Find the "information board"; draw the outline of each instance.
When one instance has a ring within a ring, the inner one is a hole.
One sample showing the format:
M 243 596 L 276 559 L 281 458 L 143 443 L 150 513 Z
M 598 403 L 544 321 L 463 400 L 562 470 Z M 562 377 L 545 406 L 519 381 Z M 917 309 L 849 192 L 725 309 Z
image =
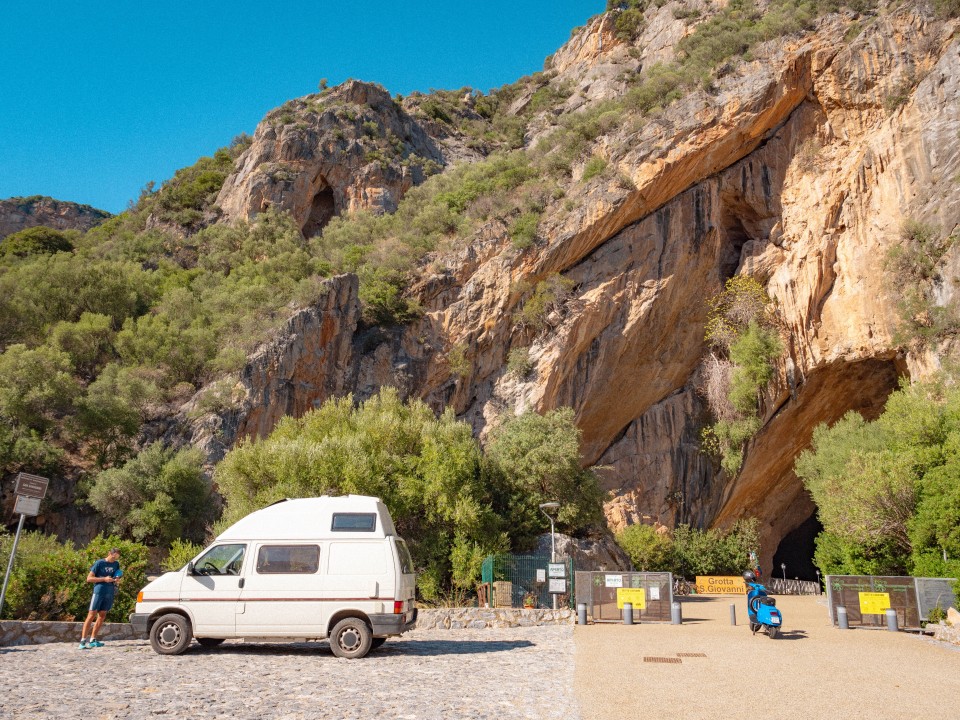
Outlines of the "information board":
M 877 592 L 859 592 L 859 604 L 861 614 L 866 614 L 883 615 L 887 609 L 891 607 L 890 598 L 889 593 Z
M 21 514 L 30 517 L 38 516 L 41 500 L 40 498 L 18 495 L 16 499 L 14 510 L 14 514 Z
M 15 494 L 43 499 L 46 493 L 49 482 L 47 478 L 22 472 L 17 475 L 15 489 Z
M 617 607 L 622 610 L 624 603 L 631 603 L 634 609 L 642 610 L 646 609 L 646 594 L 644 588 L 619 588 L 617 591 Z

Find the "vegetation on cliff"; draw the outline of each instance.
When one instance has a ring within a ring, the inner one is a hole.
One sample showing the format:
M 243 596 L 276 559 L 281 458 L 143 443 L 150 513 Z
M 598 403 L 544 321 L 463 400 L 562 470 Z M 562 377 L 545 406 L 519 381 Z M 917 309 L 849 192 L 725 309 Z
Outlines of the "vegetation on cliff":
M 617 542 L 628 553 L 635 568 L 642 571 L 669 571 L 681 577 L 693 577 L 697 575 L 740 575 L 746 566 L 751 552 L 760 554 L 759 522 L 754 518 L 737 522 L 729 531 L 703 530 L 684 525 L 677 526 L 671 533 L 664 527 L 658 528 L 645 524 L 632 524 L 616 535 Z

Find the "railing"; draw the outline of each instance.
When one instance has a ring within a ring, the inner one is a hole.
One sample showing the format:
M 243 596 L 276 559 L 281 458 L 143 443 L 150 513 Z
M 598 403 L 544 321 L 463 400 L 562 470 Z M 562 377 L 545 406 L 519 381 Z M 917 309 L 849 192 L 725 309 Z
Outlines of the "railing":
M 794 579 L 787 579 L 771 577 L 761 582 L 771 594 L 778 595 L 818 595 L 822 592 L 820 584 L 815 581 L 811 581 Z

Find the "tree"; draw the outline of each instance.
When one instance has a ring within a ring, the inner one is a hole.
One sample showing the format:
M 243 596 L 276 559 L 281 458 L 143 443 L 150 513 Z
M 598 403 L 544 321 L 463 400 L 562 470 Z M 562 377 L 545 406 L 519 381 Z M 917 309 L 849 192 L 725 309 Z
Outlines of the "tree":
M 634 524 L 623 529 L 616 537 L 617 543 L 628 553 L 635 568 L 641 571 L 668 571 L 673 569 L 674 550 L 672 540 L 668 534 L 659 532 L 653 526 L 642 524 Z
M 0 417 L 5 420 L 42 433 L 51 428 L 57 420 L 72 410 L 74 401 L 80 392 L 80 386 L 72 374 L 72 364 L 67 353 L 45 346 L 29 350 L 25 345 L 17 344 L 8 347 L 0 357 Z
M 120 467 L 102 471 L 95 478 L 88 496 L 88 502 L 109 521 L 116 532 L 148 544 L 167 546 L 176 538 L 203 539 L 203 521 L 208 518 L 210 488 L 203 474 L 201 452 L 195 449 L 177 451 L 165 447 L 159 442 L 148 447 L 137 456 Z
M 456 420 L 451 410 L 438 417 L 420 400 L 402 401 L 395 389 L 387 388 L 355 407 L 352 398 L 332 399 L 300 418 L 284 418 L 267 439 L 242 442 L 228 454 L 216 469 L 215 479 L 226 502 L 225 521 L 232 521 L 282 498 L 351 493 L 379 496 L 390 510 L 399 534 L 407 539 L 418 571 L 418 586 L 424 598 L 435 598 L 451 584 L 469 588 L 479 573 L 479 562 L 485 554 L 505 549 L 506 542 L 492 508 L 492 499 L 481 478 L 481 453 L 468 424 Z
M 0 243 L 0 255 L 8 257 L 25 257 L 38 254 L 51 254 L 59 252 L 69 252 L 73 251 L 73 246 L 64 233 L 50 227 L 40 226 L 25 229 L 7 236 Z
M 573 409 L 560 408 L 541 415 L 531 412 L 511 418 L 493 432 L 486 452 L 498 487 L 498 511 L 508 522 L 515 546 L 521 547 L 531 543 L 536 534 L 549 529 L 549 522 L 539 508 L 539 503 L 555 500 L 561 504 L 557 514 L 557 525 L 564 532 L 575 533 L 602 521 L 602 494 L 594 473 L 581 467 L 580 432 L 574 422 Z

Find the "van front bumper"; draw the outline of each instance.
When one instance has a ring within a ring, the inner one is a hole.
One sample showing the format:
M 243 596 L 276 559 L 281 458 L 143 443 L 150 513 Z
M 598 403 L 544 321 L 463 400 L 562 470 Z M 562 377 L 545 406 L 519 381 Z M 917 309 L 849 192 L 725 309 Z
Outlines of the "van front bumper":
M 368 616 L 371 622 L 373 635 L 377 636 L 394 635 L 398 635 L 413 629 L 416 625 L 418 610 L 414 607 L 411 620 L 405 621 L 406 615 L 396 614 L 372 614 Z
M 149 621 L 150 615 L 142 613 L 131 613 L 128 620 L 136 632 L 145 635 L 147 634 L 149 627 Z

